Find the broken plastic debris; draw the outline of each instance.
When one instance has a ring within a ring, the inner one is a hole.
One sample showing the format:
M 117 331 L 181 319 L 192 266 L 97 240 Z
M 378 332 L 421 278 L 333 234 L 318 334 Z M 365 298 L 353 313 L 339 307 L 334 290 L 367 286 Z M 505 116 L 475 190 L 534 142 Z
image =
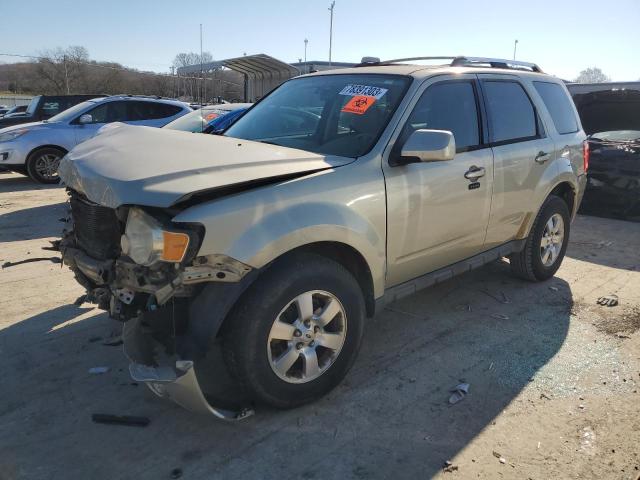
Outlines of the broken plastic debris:
M 604 306 L 612 307 L 618 305 L 619 301 L 619 299 L 617 295 L 613 294 L 608 294 L 610 295 L 603 296 L 598 298 L 597 303 Z
M 509 320 L 509 318 L 507 315 L 501 314 L 492 314 L 491 317 L 501 320 Z
M 120 416 L 108 414 L 92 414 L 92 419 L 94 423 L 111 424 L 129 426 L 133 426 L 146 427 L 150 422 L 149 418 L 145 417 L 135 416 Z
M 443 471 L 446 473 L 451 473 L 458 470 L 458 466 L 453 464 L 451 461 L 446 461 L 443 467 Z
M 451 390 L 452 394 L 449 399 L 449 404 L 453 405 L 457 403 L 463 399 L 467 395 L 470 385 L 467 383 L 461 383 Z
M 91 374 L 102 374 L 106 373 L 110 371 L 110 367 L 106 366 L 101 366 L 97 367 L 93 367 L 89 369 L 88 373 Z

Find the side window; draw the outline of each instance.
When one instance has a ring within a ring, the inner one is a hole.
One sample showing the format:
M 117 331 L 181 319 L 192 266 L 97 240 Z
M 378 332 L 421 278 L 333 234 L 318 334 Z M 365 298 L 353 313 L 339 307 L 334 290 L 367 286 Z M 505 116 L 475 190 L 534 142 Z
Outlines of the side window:
M 127 120 L 126 103 L 127 102 L 116 101 L 112 102 L 107 102 L 100 105 L 86 113 L 91 114 L 93 119 L 92 123 L 107 123 Z
M 128 103 L 129 107 L 129 120 L 134 121 L 157 119 L 170 117 L 176 114 L 181 110 L 179 106 L 151 102 L 131 101 Z
M 472 82 L 464 81 L 453 81 L 440 83 L 430 86 L 422 95 L 406 123 L 396 145 L 402 145 L 413 132 L 419 129 L 434 129 L 451 131 L 454 135 L 457 151 L 461 152 L 480 145 L 480 130 L 478 122 L 478 114 L 476 98 Z
M 519 83 L 512 81 L 483 81 L 483 87 L 486 100 L 489 120 L 492 128 L 492 142 L 516 141 L 534 138 L 538 136 L 537 119 L 535 110 L 523 87 Z
M 60 102 L 56 99 L 47 99 L 42 105 L 42 115 L 48 118 L 53 116 L 61 112 L 64 108 L 61 109 Z
M 572 105 L 565 90 L 558 84 L 546 82 L 533 82 L 535 89 L 541 97 L 548 111 L 559 134 L 574 133 L 578 131 L 578 126 Z

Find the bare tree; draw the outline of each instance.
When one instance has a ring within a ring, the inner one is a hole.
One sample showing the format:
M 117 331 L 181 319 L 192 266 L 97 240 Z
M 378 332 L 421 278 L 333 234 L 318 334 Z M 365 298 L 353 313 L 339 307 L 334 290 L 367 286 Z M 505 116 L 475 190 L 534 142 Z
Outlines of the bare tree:
M 611 81 L 610 77 L 605 74 L 600 68 L 596 67 L 591 67 L 581 71 L 577 78 L 576 77 L 575 82 L 580 83 L 598 83 L 607 82 Z
M 44 81 L 50 87 L 57 93 L 70 93 L 78 88 L 79 84 L 83 83 L 86 79 L 86 65 L 89 61 L 89 55 L 86 47 L 76 46 L 72 46 L 65 49 L 60 48 L 43 52 L 38 63 L 38 73 Z
M 173 66 L 176 68 L 179 68 L 187 66 L 198 65 L 201 63 L 200 54 L 194 52 L 190 52 L 186 53 L 183 52 L 176 55 L 173 62 Z M 212 53 L 208 52 L 203 52 L 202 57 L 202 63 L 209 63 L 213 61 Z

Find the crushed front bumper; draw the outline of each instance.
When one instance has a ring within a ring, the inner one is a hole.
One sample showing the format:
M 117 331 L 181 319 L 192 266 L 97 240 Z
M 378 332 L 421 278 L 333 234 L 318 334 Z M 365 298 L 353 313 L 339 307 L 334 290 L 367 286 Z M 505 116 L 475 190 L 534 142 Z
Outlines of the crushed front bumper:
M 186 409 L 196 413 L 211 415 L 223 420 L 232 421 L 244 419 L 254 414 L 254 410 L 250 408 L 242 408 L 235 410 L 226 409 L 213 406 L 204 393 L 196 376 L 194 361 L 182 359 L 177 355 L 168 355 L 165 347 L 144 331 L 143 318 L 136 318 L 124 323 L 123 330 L 124 351 L 131 362 L 129 369 L 131 377 L 136 381 L 145 383 L 154 393 L 160 397 L 169 399 Z

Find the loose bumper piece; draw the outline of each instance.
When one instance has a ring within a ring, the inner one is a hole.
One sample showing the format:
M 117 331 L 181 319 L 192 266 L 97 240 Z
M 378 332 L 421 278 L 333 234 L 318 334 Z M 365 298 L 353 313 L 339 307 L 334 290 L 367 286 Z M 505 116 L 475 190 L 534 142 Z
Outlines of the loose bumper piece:
M 129 370 L 132 378 L 137 381 L 144 382 L 157 395 L 171 400 L 183 407 L 195 413 L 211 414 L 221 419 L 231 421 L 244 419 L 254 414 L 253 409 L 244 409 L 236 412 L 214 407 L 208 403 L 199 385 L 194 369 L 193 361 L 183 360 L 177 360 L 175 369 L 170 367 L 155 367 L 134 363 L 130 364 Z

